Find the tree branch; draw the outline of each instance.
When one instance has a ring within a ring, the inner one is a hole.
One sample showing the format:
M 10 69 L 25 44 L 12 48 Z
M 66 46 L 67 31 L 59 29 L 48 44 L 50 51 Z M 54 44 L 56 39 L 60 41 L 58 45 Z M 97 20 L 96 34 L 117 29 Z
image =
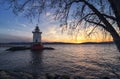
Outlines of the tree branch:
M 102 28 L 107 29 L 105 25 L 104 25 L 99 22 L 98 23 L 96 22 L 85 19 L 85 21 L 86 21 L 90 23 L 92 23 L 99 26 L 104 27 Z
M 105 30 L 106 29 L 108 32 L 112 33 L 110 32 L 116 32 L 116 31 L 113 27 L 106 19 L 94 6 L 86 1 L 87 0 L 83 0 L 84 3 L 94 12 L 95 12 L 95 13 L 99 18 L 105 25 L 106 27 L 103 26 Z
M 107 18 L 111 19 L 115 21 L 116 21 L 116 18 L 114 16 L 110 16 L 105 14 L 101 14 Z
M 89 16 L 96 14 L 94 13 L 90 13 L 88 14 L 83 17 L 77 22 L 76 27 L 80 24 L 81 24 L 82 21 Z
M 25 2 L 24 3 L 19 9 L 19 11 L 23 10 L 23 9 L 27 3 L 31 1 L 32 0 L 28 0 Z

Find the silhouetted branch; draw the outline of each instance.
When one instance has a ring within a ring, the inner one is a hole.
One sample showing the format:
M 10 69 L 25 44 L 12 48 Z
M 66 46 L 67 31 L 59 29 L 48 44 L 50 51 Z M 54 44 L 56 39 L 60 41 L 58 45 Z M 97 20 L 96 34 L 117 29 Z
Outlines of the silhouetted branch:
M 101 14 L 107 18 L 111 19 L 115 21 L 116 21 L 116 18 L 113 16 L 108 15 L 104 14 Z
M 81 22 L 87 18 L 89 16 L 95 15 L 95 13 L 90 13 L 84 16 L 77 22 L 76 27 L 81 24 Z
M 106 29 L 107 29 L 105 25 L 101 24 L 101 22 L 96 23 L 98 22 L 94 22 L 86 19 L 84 20 L 90 23 L 93 23 L 94 24 L 102 27 Z

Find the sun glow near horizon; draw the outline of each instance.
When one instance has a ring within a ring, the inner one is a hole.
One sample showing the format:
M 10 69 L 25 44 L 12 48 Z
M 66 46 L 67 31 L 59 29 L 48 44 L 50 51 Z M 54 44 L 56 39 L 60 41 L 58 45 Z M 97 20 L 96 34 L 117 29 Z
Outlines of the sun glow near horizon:
M 71 36 L 73 35 L 69 35 L 66 33 L 61 33 L 60 31 L 56 32 L 58 31 L 54 28 L 55 29 L 51 28 L 53 29 L 48 29 L 50 30 L 46 32 L 48 33 L 44 32 L 46 33 L 43 32 L 42 38 L 43 36 L 43 41 L 50 42 L 59 42 L 72 43 L 77 43 L 90 42 L 108 42 L 113 41 L 111 37 L 112 36 L 104 37 L 102 35 L 102 33 L 100 33 L 96 35 L 94 35 L 90 37 L 83 33 L 81 34 L 83 35 L 74 36 L 76 35 Z M 57 28 L 59 28 L 58 26 Z
M 75 35 L 71 35 L 67 32 L 61 33 L 60 27 L 58 26 L 51 26 L 48 28 L 44 31 L 43 30 L 42 36 L 42 40 L 46 42 L 59 42 L 72 43 L 76 43 L 91 42 L 109 42 L 113 41 L 111 36 L 109 35 L 104 36 L 104 35 L 100 30 L 96 30 L 98 33 L 92 35 L 91 33 L 91 36 L 88 36 L 86 32 L 85 34 L 84 31 L 81 31 L 79 34 Z

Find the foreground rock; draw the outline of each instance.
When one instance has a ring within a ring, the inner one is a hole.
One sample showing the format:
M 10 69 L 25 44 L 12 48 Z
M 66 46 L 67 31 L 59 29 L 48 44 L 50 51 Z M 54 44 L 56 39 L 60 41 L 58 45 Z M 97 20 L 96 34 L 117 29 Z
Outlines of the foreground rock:
M 48 73 L 45 75 L 46 79 L 111 79 L 109 77 L 105 77 L 97 78 L 87 78 L 80 76 L 72 76 L 64 75 L 54 74 L 50 74 Z
M 41 77 L 36 75 L 36 74 L 33 75 L 33 74 L 30 73 L 27 73 L 28 72 L 4 71 L 4 70 L 0 70 L 0 79 L 41 79 Z M 73 76 L 73 77 L 67 75 L 51 74 L 48 73 L 44 75 L 45 77 L 43 78 L 42 79 L 94 79 L 94 78 L 85 78 L 80 76 Z M 101 78 L 97 78 L 97 79 L 110 79 L 109 77 L 101 77 Z M 95 79 L 96 79 L 96 78 Z
M 34 79 L 34 76 L 32 74 L 24 72 L 15 72 L 11 71 L 10 73 L 10 71 L 6 71 L 0 70 L 0 79 Z
M 54 74 L 55 75 L 47 73 L 46 75 L 46 79 L 70 79 L 70 76 L 66 75 L 62 75 Z
M 18 47 L 12 47 L 7 49 L 6 51 L 16 51 L 27 50 L 31 50 L 31 47 L 20 46 Z M 50 47 L 45 47 L 41 50 L 54 50 L 54 48 Z

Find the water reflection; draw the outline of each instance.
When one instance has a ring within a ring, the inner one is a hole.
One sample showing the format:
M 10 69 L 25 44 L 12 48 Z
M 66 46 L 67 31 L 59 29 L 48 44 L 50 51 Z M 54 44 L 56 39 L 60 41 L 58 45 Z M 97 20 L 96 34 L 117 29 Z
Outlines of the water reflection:
M 39 77 L 39 74 L 42 74 L 43 70 L 43 64 L 42 60 L 43 56 L 43 51 L 31 51 L 31 58 L 30 65 L 31 63 L 32 74 L 33 72 L 35 77 Z
M 31 61 L 32 65 L 33 65 L 37 66 L 35 65 L 41 65 L 42 61 L 42 51 L 31 51 L 32 53 L 31 52 L 32 59 L 32 63 Z

